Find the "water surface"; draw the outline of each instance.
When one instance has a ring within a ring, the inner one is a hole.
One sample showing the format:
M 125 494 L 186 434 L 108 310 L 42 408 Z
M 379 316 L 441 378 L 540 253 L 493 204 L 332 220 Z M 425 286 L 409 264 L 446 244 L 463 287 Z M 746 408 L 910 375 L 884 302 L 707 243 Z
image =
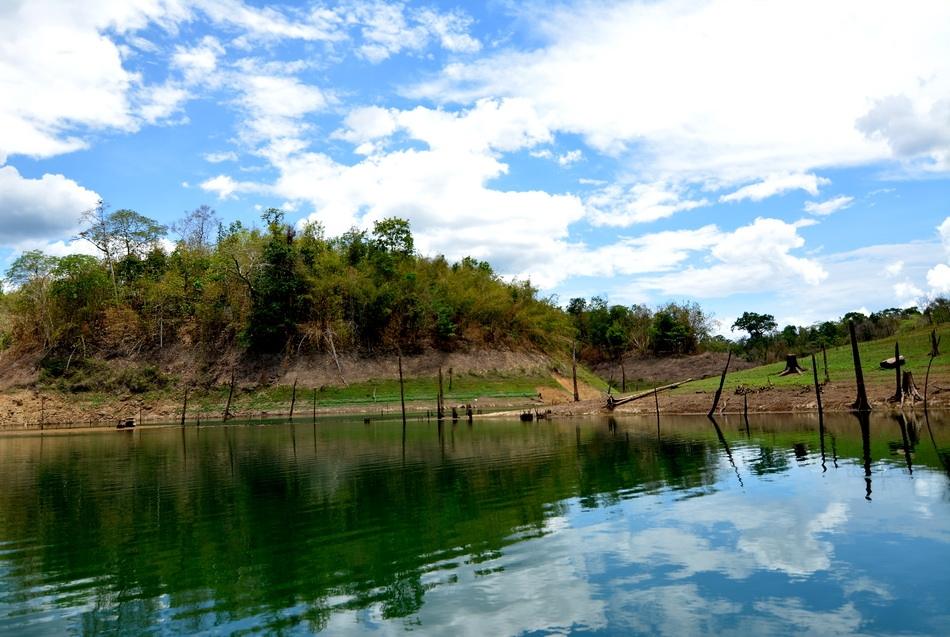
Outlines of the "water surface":
M 950 418 L 909 414 L 905 419 L 878 415 L 864 425 L 849 415 L 829 419 L 823 428 L 811 417 L 761 417 L 750 421 L 664 418 L 659 429 L 653 419 L 598 419 L 544 423 L 486 421 L 465 425 L 410 423 L 404 439 L 400 423 L 337 420 L 293 425 L 250 425 L 0 438 L 0 634 L 359 634 L 533 635 L 538 634 L 950 634 Z

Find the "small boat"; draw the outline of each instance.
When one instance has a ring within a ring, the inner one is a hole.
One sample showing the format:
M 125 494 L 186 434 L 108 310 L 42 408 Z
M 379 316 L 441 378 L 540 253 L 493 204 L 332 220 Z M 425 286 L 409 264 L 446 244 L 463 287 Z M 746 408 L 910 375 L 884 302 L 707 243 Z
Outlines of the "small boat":
M 135 422 L 134 418 L 127 418 L 120 421 L 115 428 L 118 430 L 129 430 L 135 428 Z

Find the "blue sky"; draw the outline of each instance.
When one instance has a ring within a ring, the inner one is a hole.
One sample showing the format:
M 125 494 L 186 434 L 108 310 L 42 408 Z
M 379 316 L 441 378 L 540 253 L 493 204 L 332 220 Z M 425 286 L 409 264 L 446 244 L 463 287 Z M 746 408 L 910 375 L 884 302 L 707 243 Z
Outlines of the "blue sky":
M 205 202 L 226 221 L 258 222 L 261 208 L 283 207 L 292 221 L 319 220 L 331 235 L 393 215 L 409 218 L 422 253 L 487 258 L 504 276 L 526 278 L 558 298 L 600 295 L 623 304 L 696 299 L 727 327 L 744 310 L 774 313 L 780 323 L 808 324 L 853 310 L 917 304 L 950 291 L 950 3 L 939 0 L 899 6 L 882 0 L 571 2 L 404 3 L 370 2 L 268 4 L 238 0 L 7 0 L 0 10 L 0 267 L 26 249 L 41 248 L 55 254 L 92 250 L 76 237 L 80 213 L 100 197 L 114 208 L 131 208 L 168 224 Z

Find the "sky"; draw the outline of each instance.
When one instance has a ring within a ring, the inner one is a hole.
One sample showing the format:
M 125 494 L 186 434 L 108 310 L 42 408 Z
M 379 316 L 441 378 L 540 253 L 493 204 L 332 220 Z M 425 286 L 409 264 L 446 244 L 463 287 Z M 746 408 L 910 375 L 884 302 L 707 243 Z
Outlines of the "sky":
M 723 334 L 744 310 L 773 314 L 780 324 L 806 325 L 852 312 L 922 304 L 950 291 L 950 3 L 945 0 L 755 0 L 563 1 L 266 3 L 238 0 L 0 0 L 0 270 L 24 250 L 41 249 L 55 255 L 95 250 L 77 237 L 83 212 L 101 199 L 113 209 L 129 208 L 168 224 L 206 203 L 224 220 L 260 225 L 261 210 L 281 207 L 293 223 L 319 220 L 330 236 L 395 215 L 409 220 L 421 254 L 484 258 L 504 277 L 526 279 L 564 306 L 571 297 L 603 296 L 609 303 L 658 305 L 670 300 L 698 302 L 715 317 Z

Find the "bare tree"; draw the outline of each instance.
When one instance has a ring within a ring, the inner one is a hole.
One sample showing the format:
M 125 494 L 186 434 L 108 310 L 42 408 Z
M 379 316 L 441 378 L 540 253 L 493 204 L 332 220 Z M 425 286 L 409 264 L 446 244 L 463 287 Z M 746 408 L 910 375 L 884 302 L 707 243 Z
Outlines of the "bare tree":
M 209 246 L 214 232 L 220 222 L 215 210 L 203 204 L 197 208 L 186 213 L 184 217 L 172 225 L 172 230 L 179 236 L 179 240 L 190 247 L 200 249 Z

